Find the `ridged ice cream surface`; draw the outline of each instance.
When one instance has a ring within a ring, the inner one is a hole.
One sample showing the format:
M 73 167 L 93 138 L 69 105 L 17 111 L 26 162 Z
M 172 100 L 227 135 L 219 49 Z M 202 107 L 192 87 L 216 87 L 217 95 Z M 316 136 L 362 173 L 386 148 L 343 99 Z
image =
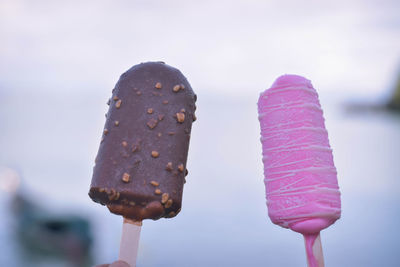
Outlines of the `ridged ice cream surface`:
M 276 80 L 270 88 L 261 93 L 258 103 L 259 118 L 261 129 L 261 138 L 264 169 L 268 213 L 272 222 L 286 228 L 305 234 L 316 233 L 332 224 L 340 217 L 341 209 L 340 194 L 337 179 L 337 173 L 334 165 L 332 151 L 328 139 L 328 135 L 325 125 L 322 111 L 316 91 L 309 80 L 297 75 L 283 75 Z

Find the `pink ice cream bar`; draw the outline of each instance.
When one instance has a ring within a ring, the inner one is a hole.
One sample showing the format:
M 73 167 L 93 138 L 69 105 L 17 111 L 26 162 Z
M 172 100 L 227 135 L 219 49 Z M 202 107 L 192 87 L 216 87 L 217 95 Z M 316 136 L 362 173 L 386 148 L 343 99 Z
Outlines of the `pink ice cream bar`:
M 340 195 L 335 167 L 322 112 L 317 93 L 309 80 L 297 75 L 283 75 L 277 79 L 269 89 L 261 93 L 258 103 L 259 118 L 261 129 L 261 140 L 263 151 L 263 158 L 267 203 L 269 216 L 272 222 L 281 226 L 303 234 L 317 236 L 321 230 L 331 225 L 340 217 L 341 209 Z

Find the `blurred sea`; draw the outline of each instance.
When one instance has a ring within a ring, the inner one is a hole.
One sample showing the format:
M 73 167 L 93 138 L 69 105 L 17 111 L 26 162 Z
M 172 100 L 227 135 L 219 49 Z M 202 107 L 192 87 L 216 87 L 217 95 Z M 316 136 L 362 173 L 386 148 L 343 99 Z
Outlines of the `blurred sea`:
M 256 104 L 259 95 L 252 95 L 247 98 L 222 95 L 203 95 L 198 91 L 198 120 L 194 123 L 188 162 L 189 175 L 185 186 L 182 212 L 176 218 L 144 222 L 141 236 L 138 263 L 138 267 L 153 266 L 306 266 L 305 250 L 301 235 L 272 224 L 267 216 Z M 57 214 L 77 213 L 90 221 L 94 238 L 92 250 L 93 264 L 111 262 L 117 258 L 122 219 L 117 216 L 110 214 L 106 208 L 92 202 L 87 195 L 91 178 L 91 173 L 105 119 L 106 101 L 110 92 L 96 94 L 59 92 L 37 94 L 33 91 L 4 91 L 0 92 L 0 166 L 17 170 L 22 178 L 20 190 L 52 213 Z M 326 266 L 400 266 L 400 235 L 398 231 L 400 218 L 400 115 L 383 112 L 348 113 L 343 106 L 347 96 L 327 92 L 320 95 L 338 174 L 339 183 L 342 194 L 342 218 L 321 233 Z M 76 266 L 65 261 L 46 258 L 33 259 L 24 255 L 15 236 L 16 222 L 10 210 L 11 193 L 0 192 L 0 266 Z

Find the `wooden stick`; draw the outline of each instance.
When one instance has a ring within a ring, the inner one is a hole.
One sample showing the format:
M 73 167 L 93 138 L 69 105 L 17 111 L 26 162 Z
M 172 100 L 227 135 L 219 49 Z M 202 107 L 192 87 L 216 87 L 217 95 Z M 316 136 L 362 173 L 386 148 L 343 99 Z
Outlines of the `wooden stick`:
M 320 235 L 320 233 L 315 233 L 317 234 L 304 234 L 305 245 L 306 249 L 308 267 L 324 267 L 324 261 L 322 247 Z
M 118 259 L 126 262 L 132 267 L 136 267 L 136 261 L 137 255 L 140 236 L 140 232 L 142 224 L 142 222 L 135 221 L 124 218 L 123 223 L 122 234 L 121 238 L 119 255 Z

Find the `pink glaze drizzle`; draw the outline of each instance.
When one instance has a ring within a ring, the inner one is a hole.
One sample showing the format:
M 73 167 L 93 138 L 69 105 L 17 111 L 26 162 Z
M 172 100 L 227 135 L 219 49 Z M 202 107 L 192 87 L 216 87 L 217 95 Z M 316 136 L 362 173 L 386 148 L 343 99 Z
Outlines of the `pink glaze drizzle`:
M 297 75 L 283 75 L 277 79 L 271 87 L 261 94 L 258 103 L 259 120 L 261 127 L 261 141 L 263 149 L 263 158 L 267 203 L 269 216 L 272 222 L 281 226 L 303 234 L 312 236 L 335 222 L 340 216 L 341 210 L 340 195 L 335 167 L 322 112 L 317 93 L 309 80 Z M 308 238 L 310 244 L 313 243 L 312 238 Z

